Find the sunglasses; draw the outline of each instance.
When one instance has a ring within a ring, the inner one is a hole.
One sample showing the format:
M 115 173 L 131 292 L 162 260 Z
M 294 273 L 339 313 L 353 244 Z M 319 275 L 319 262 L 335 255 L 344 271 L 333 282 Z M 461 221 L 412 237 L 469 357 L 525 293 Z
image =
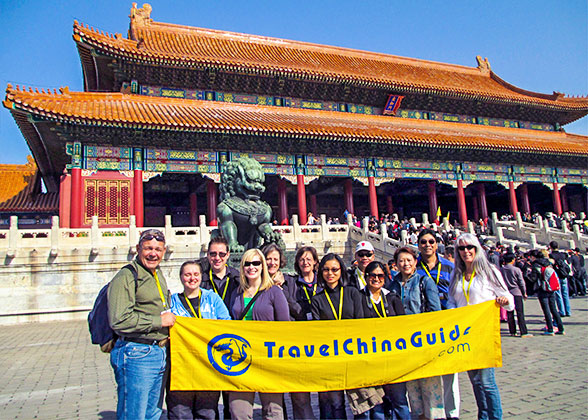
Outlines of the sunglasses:
M 342 269 L 338 268 L 326 268 L 326 267 L 321 270 L 325 273 L 331 272 L 334 273 L 340 272 L 339 271 Z
M 373 254 L 372 252 L 366 251 L 359 251 L 357 254 L 359 258 L 364 258 L 368 257 L 368 258 L 372 256 Z
M 262 262 L 260 261 L 247 261 L 243 263 L 243 266 L 246 267 L 253 266 L 257 267 L 262 265 Z
M 460 251 L 463 251 L 467 249 L 468 250 L 470 251 L 476 248 L 476 246 L 474 245 L 461 245 L 463 246 L 459 246 L 456 248 Z
M 155 233 L 156 234 L 146 234 L 142 236 L 140 242 L 149 241 L 153 240 L 154 239 L 158 241 L 159 242 L 165 242 L 165 240 L 164 235 Z
M 421 245 L 425 245 L 429 244 L 432 245 L 436 244 L 436 240 L 432 239 L 426 240 L 426 239 L 419 240 Z
M 386 279 L 386 275 L 382 273 L 383 274 L 368 274 L 368 278 L 371 279 L 385 280 Z
M 214 252 L 209 252 L 208 255 L 213 258 L 217 257 L 218 255 L 220 258 L 224 258 L 229 254 L 225 252 L 218 252 L 212 251 Z

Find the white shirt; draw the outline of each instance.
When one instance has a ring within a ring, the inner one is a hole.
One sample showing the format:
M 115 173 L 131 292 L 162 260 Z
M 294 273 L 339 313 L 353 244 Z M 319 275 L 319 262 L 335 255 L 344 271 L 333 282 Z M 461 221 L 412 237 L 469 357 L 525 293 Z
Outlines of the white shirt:
M 508 305 L 503 307 L 508 311 L 514 310 L 514 298 L 507 288 L 500 272 L 496 267 L 491 266 L 502 285 L 503 289 L 499 288 L 489 281 L 486 275 L 481 273 L 476 273 L 470 284 L 470 279 L 466 278 L 464 283 L 463 277 L 455 280 L 458 282 L 453 293 L 450 292 L 447 305 L 448 308 L 453 308 L 467 306 L 468 302 L 464 290 L 468 293 L 470 305 L 481 303 L 491 300 L 495 300 L 497 296 L 505 296 L 508 300 Z

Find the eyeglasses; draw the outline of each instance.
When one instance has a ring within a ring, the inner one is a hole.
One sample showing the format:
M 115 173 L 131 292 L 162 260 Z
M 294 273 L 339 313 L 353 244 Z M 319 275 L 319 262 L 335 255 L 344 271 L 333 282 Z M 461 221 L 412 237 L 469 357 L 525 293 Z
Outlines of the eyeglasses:
M 225 252 L 218 252 L 212 251 L 214 252 L 209 252 L 208 255 L 213 258 L 216 258 L 217 256 L 221 258 L 224 258 L 229 254 Z
M 470 251 L 476 248 L 476 246 L 474 245 L 461 245 L 463 246 L 459 246 L 456 248 L 460 251 L 463 251 L 467 249 L 468 250 Z
M 420 242 L 421 245 L 425 245 L 429 244 L 432 245 L 436 244 L 436 240 L 435 239 L 431 239 L 427 240 L 425 239 L 420 240 Z
M 368 278 L 371 279 L 385 280 L 386 279 L 386 275 L 382 273 L 380 274 L 368 274 Z
M 253 266 L 257 267 L 262 265 L 262 262 L 260 261 L 245 261 L 247 262 L 243 262 L 243 266 L 246 267 Z
M 368 258 L 372 256 L 373 254 L 373 252 L 367 251 L 359 251 L 357 254 L 359 258 Z
M 327 273 L 329 272 L 336 273 L 340 271 L 342 269 L 339 267 L 330 268 L 324 267 L 322 270 L 323 273 Z

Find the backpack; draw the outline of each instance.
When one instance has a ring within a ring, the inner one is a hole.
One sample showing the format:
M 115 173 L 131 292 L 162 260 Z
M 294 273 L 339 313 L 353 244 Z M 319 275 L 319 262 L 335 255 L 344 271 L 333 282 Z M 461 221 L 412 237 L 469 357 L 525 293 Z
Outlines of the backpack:
M 548 292 L 554 292 L 560 289 L 559 279 L 555 270 L 550 266 L 541 268 L 542 279 L 540 283 L 541 289 Z
M 560 278 L 566 278 L 571 276 L 572 274 L 572 269 L 570 263 L 565 258 L 557 259 L 554 258 L 554 267 L 557 274 Z
M 100 345 L 101 351 L 105 353 L 110 353 L 118 337 L 110 326 L 108 318 L 108 298 L 107 294 L 110 283 L 109 281 L 100 291 L 88 316 L 88 323 L 92 344 L 96 344 Z M 138 273 L 132 264 L 128 264 L 122 268 L 122 270 L 127 269 L 131 271 L 134 277 L 135 285 L 135 292 L 137 291 L 138 283 Z
M 424 291 L 423 277 L 421 277 L 419 281 L 419 286 L 421 301 L 421 313 L 427 312 L 431 312 L 432 310 L 428 299 Z

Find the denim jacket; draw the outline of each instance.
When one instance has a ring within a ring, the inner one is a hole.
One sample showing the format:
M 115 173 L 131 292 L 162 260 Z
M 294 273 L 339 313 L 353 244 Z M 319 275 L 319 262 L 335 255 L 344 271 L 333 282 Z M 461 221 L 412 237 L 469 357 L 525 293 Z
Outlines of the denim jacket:
M 401 298 L 406 314 L 416 314 L 421 313 L 421 300 L 420 283 L 423 282 L 423 293 L 431 311 L 436 311 L 441 310 L 441 306 L 438 289 L 434 281 L 428 277 L 415 272 L 403 287 L 402 282 L 402 274 L 400 273 L 394 276 L 391 287 L 391 290 L 397 293 Z

